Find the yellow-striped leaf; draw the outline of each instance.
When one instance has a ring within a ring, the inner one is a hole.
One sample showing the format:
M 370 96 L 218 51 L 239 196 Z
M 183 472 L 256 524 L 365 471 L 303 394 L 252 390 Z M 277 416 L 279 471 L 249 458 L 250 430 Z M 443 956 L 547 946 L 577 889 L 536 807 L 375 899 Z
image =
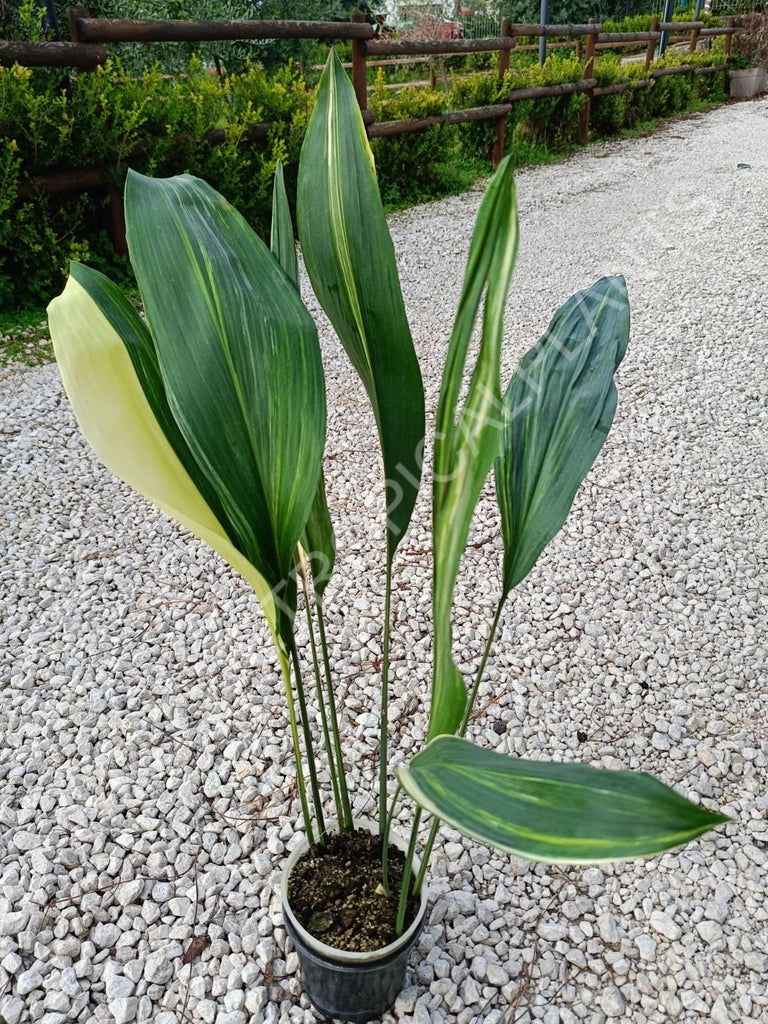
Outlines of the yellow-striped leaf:
M 457 736 L 440 736 L 397 772 L 404 788 L 420 806 L 468 836 L 509 853 L 535 861 L 555 863 L 590 863 L 647 856 L 686 843 L 717 825 L 727 821 L 727 817 L 692 803 L 648 774 L 600 770 L 584 764 L 565 764 L 517 759 L 484 749 Z
M 286 273 L 298 290 L 299 282 L 298 261 L 291 217 L 284 181 L 284 173 L 282 161 L 278 159 L 274 177 L 270 245 L 271 251 Z
M 371 400 L 379 433 L 388 492 L 388 556 L 390 560 L 409 523 L 419 485 L 424 432 L 424 398 L 421 377 L 404 308 L 393 247 L 379 195 L 372 155 L 352 86 L 333 50 L 322 76 L 301 153 L 297 203 L 298 230 L 306 266 L 316 296 L 331 321 Z
M 504 543 L 504 589 L 505 595 L 529 573 L 543 549 L 564 524 L 578 488 L 597 456 L 613 421 L 618 397 L 613 377 L 628 345 L 630 317 L 625 281 L 618 277 L 600 279 L 590 288 L 575 294 L 556 314 L 543 338 L 524 356 L 504 395 L 504 429 L 502 450 L 495 467 L 497 497 L 501 508 Z
M 324 475 L 322 470 L 302 540 L 302 547 L 311 567 L 313 587 L 317 596 L 321 600 L 332 573 L 336 550 L 335 537 L 328 510 Z M 289 206 L 285 189 L 282 162 L 278 159 L 274 178 L 271 235 L 271 251 L 299 291 L 298 263 Z
M 456 731 L 464 714 L 467 698 L 466 686 L 452 659 L 451 605 L 456 578 L 474 510 L 501 441 L 500 355 L 503 336 L 503 314 L 516 258 L 518 239 L 516 197 L 512 164 L 509 157 L 503 161 L 488 186 L 479 211 L 471 244 L 460 302 L 444 368 L 436 420 L 434 459 L 433 506 L 434 562 L 433 597 L 434 636 L 433 683 L 429 738 Z M 459 397 L 475 320 L 484 294 L 485 302 L 480 348 L 463 408 L 459 409 Z
M 192 455 L 216 492 L 227 516 L 231 541 L 274 589 L 280 633 L 287 642 L 296 603 L 294 555 L 308 518 L 318 485 L 325 434 L 325 399 L 322 367 L 316 329 L 292 282 L 254 232 L 228 202 L 204 182 L 187 175 L 166 179 L 151 179 L 129 171 L 126 187 L 126 217 L 129 248 L 151 330 L 170 408 Z
M 216 550 L 253 586 L 262 604 L 273 635 L 277 633 L 277 614 L 270 586 L 254 566 L 232 544 L 225 529 L 192 477 L 199 478 L 181 435 L 161 426 L 156 409 L 167 404 L 154 383 L 152 343 L 144 324 L 118 289 L 95 271 L 75 265 L 63 293 L 49 304 L 48 314 L 55 355 L 62 379 L 80 428 L 99 459 L 114 474 Z M 174 436 L 175 447 L 167 435 Z

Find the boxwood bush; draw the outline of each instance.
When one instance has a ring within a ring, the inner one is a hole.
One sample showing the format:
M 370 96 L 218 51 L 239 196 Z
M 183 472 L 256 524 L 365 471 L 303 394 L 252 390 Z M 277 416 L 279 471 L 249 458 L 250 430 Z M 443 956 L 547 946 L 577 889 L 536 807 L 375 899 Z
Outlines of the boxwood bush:
M 312 94 L 298 68 L 289 64 L 270 75 L 254 64 L 221 77 L 193 56 L 183 75 L 166 76 L 157 65 L 139 73 L 114 60 L 93 73 L 76 75 L 56 70 L 0 68 L 0 308 L 44 303 L 61 288 L 70 258 L 86 261 L 118 278 L 129 274 L 127 262 L 115 254 L 109 238 L 109 192 L 106 186 L 51 194 L 32 185 L 35 176 L 66 170 L 100 169 L 113 189 L 121 190 L 128 165 L 152 176 L 194 172 L 231 199 L 258 231 L 265 233 L 269 221 L 271 180 L 278 157 L 285 163 L 289 196 L 294 194 L 298 154 L 312 104 Z M 456 126 L 434 126 L 423 132 L 375 140 L 374 147 L 384 201 L 397 205 L 458 190 L 489 169 L 495 127 L 492 120 Z M 583 65 L 562 51 L 551 55 L 542 68 L 534 63 L 512 69 L 501 84 L 493 71 L 453 78 L 448 88 L 387 90 L 380 76 L 370 92 L 370 104 L 380 122 L 502 102 L 511 89 L 572 81 L 584 77 Z M 605 136 L 695 104 L 723 99 L 724 73 L 705 76 L 682 75 L 659 78 L 652 87 L 594 99 L 591 116 L 592 134 Z M 507 120 L 507 145 L 522 159 L 559 152 L 576 142 L 582 93 L 516 103 Z M 645 76 L 643 65 L 621 66 L 617 57 L 606 53 L 595 60 L 595 76 L 601 85 Z M 705 54 L 668 54 L 660 63 L 716 64 L 723 62 L 722 41 Z M 266 140 L 248 144 L 244 137 L 247 126 L 261 122 L 273 124 Z M 209 128 L 221 128 L 224 141 L 216 146 L 203 137 Z

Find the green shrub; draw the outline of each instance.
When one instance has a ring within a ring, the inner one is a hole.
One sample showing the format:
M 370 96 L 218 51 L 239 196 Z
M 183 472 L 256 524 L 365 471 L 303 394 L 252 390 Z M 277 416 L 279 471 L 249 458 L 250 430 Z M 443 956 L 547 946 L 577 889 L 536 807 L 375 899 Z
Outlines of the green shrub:
M 516 102 L 507 119 L 507 147 L 528 146 L 561 149 L 573 143 L 578 135 L 579 112 L 585 101 L 583 94 L 578 93 Z M 453 110 L 504 103 L 512 90 L 565 83 L 583 78 L 583 66 L 575 58 L 552 54 L 541 67 L 537 64 L 510 70 L 501 84 L 494 75 L 477 75 L 453 82 L 450 95 L 450 105 Z M 479 158 L 489 159 L 494 141 L 494 122 L 489 120 L 469 123 L 461 126 L 462 145 Z
M 436 125 L 419 132 L 371 140 L 383 201 L 391 205 L 438 196 L 450 191 L 455 179 L 455 168 L 459 155 L 459 138 L 456 126 Z M 441 113 L 450 108 L 446 92 L 438 90 L 407 88 L 397 92 L 385 90 L 384 77 L 380 70 L 369 102 L 378 122 L 426 117 Z
M 250 65 L 241 75 L 214 76 L 194 57 L 185 75 L 167 79 L 156 66 L 135 77 L 115 61 L 92 73 L 69 77 L 59 72 L 0 67 L 0 244 L 0 300 L 5 305 L 44 301 L 62 282 L 72 257 L 105 264 L 117 277 L 127 272 L 127 264 L 115 256 L 105 232 L 107 195 L 103 187 L 82 194 L 62 193 L 53 196 L 41 191 L 27 198 L 17 196 L 17 188 L 36 176 L 69 168 L 97 168 L 104 171 L 109 182 L 121 189 L 128 165 L 147 174 L 166 175 L 188 172 L 204 177 L 230 197 L 255 228 L 265 233 L 269 222 L 271 183 L 277 158 L 287 163 L 289 187 L 295 187 L 296 162 L 311 104 L 302 78 L 291 65 L 270 76 Z M 246 128 L 259 121 L 273 124 L 266 144 L 240 145 Z M 203 135 L 213 126 L 225 130 L 225 142 L 213 146 Z
M 106 187 L 51 195 L 32 186 L 35 176 L 67 169 L 97 168 L 105 173 L 108 185 L 120 192 L 128 165 L 148 175 L 164 176 L 187 172 L 203 177 L 232 200 L 258 232 L 267 235 L 271 181 L 277 159 L 283 160 L 289 195 L 295 192 L 298 154 L 313 99 L 299 70 L 289 64 L 272 75 L 251 64 L 237 74 L 215 75 L 195 56 L 183 75 L 168 78 L 156 65 L 137 74 L 116 60 L 92 73 L 76 75 L 57 70 L 0 68 L 0 307 L 42 304 L 60 286 L 71 258 L 85 260 L 121 280 L 130 273 L 127 262 L 115 254 L 107 234 L 109 194 Z M 495 122 L 491 119 L 454 126 L 433 126 L 422 132 L 373 140 L 382 194 L 389 205 L 401 205 L 458 191 L 489 170 Z M 505 102 L 511 90 L 572 81 L 584 77 L 584 64 L 562 51 L 551 54 L 542 68 L 529 53 L 500 81 L 492 70 L 451 79 L 450 88 L 387 90 L 379 72 L 369 102 L 379 121 L 419 117 Z M 700 76 L 685 74 L 658 78 L 651 86 L 593 99 L 590 122 L 593 136 L 606 136 L 643 122 L 724 98 L 725 74 Z M 506 147 L 517 164 L 545 159 L 576 141 L 583 93 L 517 102 L 507 118 Z M 601 86 L 646 78 L 643 63 L 621 65 L 618 57 L 606 52 L 595 58 L 595 76 Z M 657 66 L 720 64 L 724 59 L 721 39 L 707 53 L 668 53 Z M 246 129 L 255 123 L 272 124 L 267 140 L 244 143 Z M 209 128 L 223 129 L 224 143 L 214 145 L 204 139 Z M 487 62 L 466 59 L 465 67 Z

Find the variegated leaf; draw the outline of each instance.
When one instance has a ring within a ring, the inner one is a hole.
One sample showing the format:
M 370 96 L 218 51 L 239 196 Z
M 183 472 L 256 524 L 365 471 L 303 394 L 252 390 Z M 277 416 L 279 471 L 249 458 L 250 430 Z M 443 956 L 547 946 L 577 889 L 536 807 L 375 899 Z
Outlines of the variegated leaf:
M 404 788 L 420 806 L 463 833 L 503 851 L 532 860 L 554 863 L 590 863 L 647 856 L 685 843 L 729 819 L 691 802 L 646 773 L 600 770 L 584 764 L 566 764 L 525 760 L 496 753 L 454 736 L 440 736 L 397 772 Z
M 517 254 L 518 230 L 513 165 L 506 157 L 489 184 L 480 207 L 470 248 L 461 297 L 444 369 L 436 421 L 433 493 L 434 569 L 433 595 L 434 639 L 432 704 L 428 738 L 456 731 L 464 713 L 467 699 L 466 686 L 452 659 L 451 607 L 455 582 L 476 503 L 501 443 L 500 355 L 503 336 L 504 309 Z M 463 407 L 459 411 L 459 398 L 473 327 L 484 295 L 485 301 L 480 349 Z

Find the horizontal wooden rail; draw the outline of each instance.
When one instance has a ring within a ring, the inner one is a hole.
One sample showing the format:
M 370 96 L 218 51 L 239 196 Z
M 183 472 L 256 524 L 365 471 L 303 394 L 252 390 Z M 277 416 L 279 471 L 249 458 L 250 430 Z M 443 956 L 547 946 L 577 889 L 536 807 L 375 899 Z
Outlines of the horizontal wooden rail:
M 601 26 L 597 23 L 579 24 L 555 25 L 549 24 L 545 25 L 518 23 L 513 23 L 510 27 L 510 33 L 516 37 L 525 36 L 574 36 L 597 35 L 600 31 Z
M 108 180 L 103 170 L 96 168 L 89 168 L 62 172 L 56 172 L 35 176 L 26 181 L 19 182 L 17 190 L 19 195 L 25 197 L 33 196 L 38 191 L 54 194 L 71 191 L 83 191 L 88 189 L 105 185 Z
M 366 55 L 429 54 L 460 54 L 497 51 L 514 49 L 516 45 L 514 38 L 499 37 L 494 38 L 470 40 L 385 40 L 361 43 Z
M 72 20 L 79 41 L 108 43 L 125 42 L 185 42 L 263 39 L 369 39 L 374 35 L 374 28 L 366 22 L 335 22 L 247 20 L 223 20 L 207 21 L 173 20 L 99 19 L 76 17 Z
M 569 83 L 562 83 L 557 85 L 525 88 L 511 91 L 505 103 L 446 112 L 421 118 L 386 122 L 375 122 L 368 127 L 369 138 L 392 136 L 421 131 L 436 125 L 451 125 L 506 116 L 512 111 L 516 102 L 588 91 L 596 86 L 596 79 L 592 78 Z
M 698 33 L 699 38 L 710 38 L 720 36 L 725 36 L 732 35 L 738 32 L 738 28 L 731 26 L 725 26 L 727 27 L 715 28 L 708 28 L 700 30 Z
M 628 91 L 635 89 L 648 87 L 653 84 L 652 79 L 642 79 L 635 81 L 628 81 L 605 86 L 599 86 L 594 89 L 593 96 L 595 97 L 611 95 Z
M 105 63 L 107 56 L 104 46 L 78 43 L 62 42 L 8 41 L 0 40 L 0 66 L 11 66 L 16 63 L 29 67 L 70 67 L 85 70 L 89 70 Z
M 596 37 L 596 42 L 598 45 L 602 43 L 613 43 L 617 44 L 624 43 L 633 43 L 646 42 L 652 40 L 661 40 L 661 31 L 654 32 L 649 30 L 648 32 L 623 33 L 599 33 Z
M 705 27 L 703 22 L 676 22 L 661 22 L 659 26 L 660 30 L 673 32 L 677 31 L 684 32 L 703 29 Z

